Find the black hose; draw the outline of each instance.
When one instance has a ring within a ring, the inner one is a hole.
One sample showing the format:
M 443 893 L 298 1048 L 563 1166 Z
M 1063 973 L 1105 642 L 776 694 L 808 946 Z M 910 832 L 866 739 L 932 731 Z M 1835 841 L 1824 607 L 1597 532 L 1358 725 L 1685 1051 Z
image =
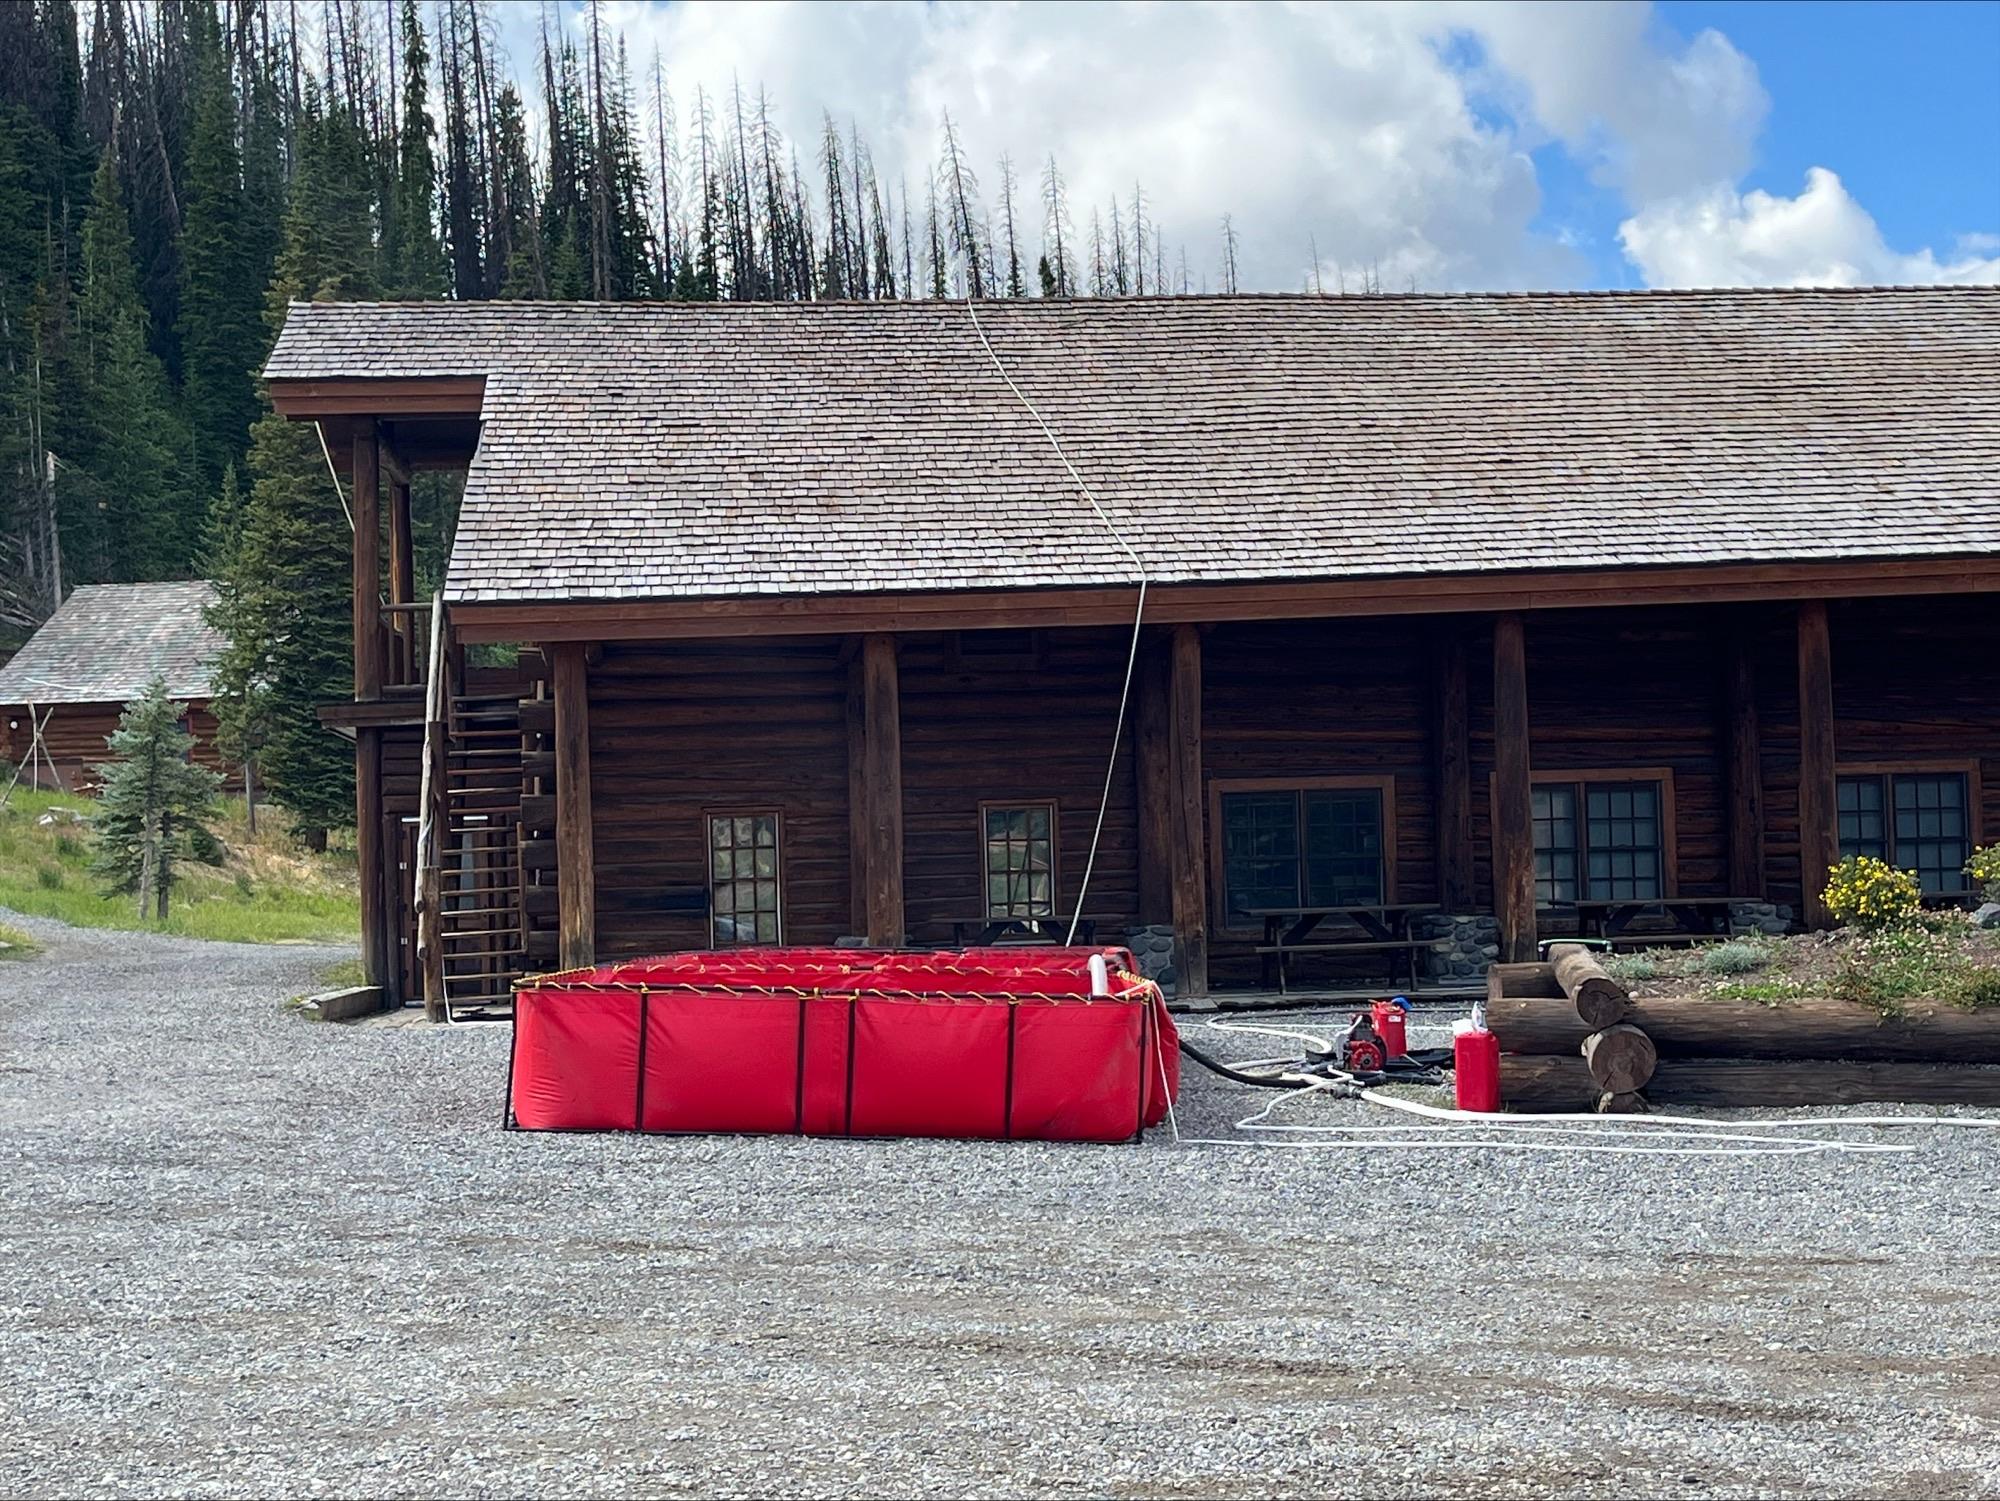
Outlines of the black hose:
M 1179 1050 L 1199 1065 L 1226 1079 L 1252 1086 L 1283 1089 L 1295 1089 L 1299 1087 L 1295 1080 L 1285 1080 L 1246 1073 L 1233 1068 L 1203 1053 L 1194 1047 L 1184 1037 L 1179 1039 Z

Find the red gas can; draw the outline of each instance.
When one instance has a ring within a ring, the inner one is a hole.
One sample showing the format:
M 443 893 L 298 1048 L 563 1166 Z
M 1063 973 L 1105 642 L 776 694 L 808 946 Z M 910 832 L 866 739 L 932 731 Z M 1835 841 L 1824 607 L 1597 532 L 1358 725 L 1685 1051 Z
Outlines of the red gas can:
M 1393 1001 L 1376 1001 L 1371 1004 L 1371 1017 L 1374 1028 L 1383 1040 L 1387 1057 L 1392 1059 L 1407 1056 L 1406 1014 L 1404 1008 Z
M 1462 1023 L 1454 1038 L 1454 1057 L 1456 1104 L 1460 1111 L 1494 1113 L 1500 1109 L 1499 1062 L 1500 1050 L 1497 1036 L 1482 1026 Z

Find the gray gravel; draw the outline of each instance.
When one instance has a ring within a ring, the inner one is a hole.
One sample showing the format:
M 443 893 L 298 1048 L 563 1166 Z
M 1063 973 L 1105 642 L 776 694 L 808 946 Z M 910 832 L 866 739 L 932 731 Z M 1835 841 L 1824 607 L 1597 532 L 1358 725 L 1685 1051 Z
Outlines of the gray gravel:
M 506 1031 L 308 1024 L 280 1007 L 338 954 L 78 932 L 22 920 L 50 946 L 37 961 L 0 964 L 0 1256 L 0 1489 L 11 1494 L 817 1494 L 1946 1495 L 2000 1492 L 2000 1140 L 1975 1131 L 1910 1130 L 1918 1155 L 1703 1161 L 1478 1154 L 1078 1147 L 505 1135 L 497 1129 Z M 1248 1092 L 1192 1078 L 1182 1128 L 1220 1134 Z M 1353 1119 L 1363 1106 L 1309 1101 L 1297 1119 Z

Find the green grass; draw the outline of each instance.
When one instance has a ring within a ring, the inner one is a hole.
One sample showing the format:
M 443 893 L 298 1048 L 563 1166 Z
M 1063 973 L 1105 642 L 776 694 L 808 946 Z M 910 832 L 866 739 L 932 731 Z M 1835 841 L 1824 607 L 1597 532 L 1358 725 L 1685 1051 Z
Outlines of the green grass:
M 0 957 L 0 962 L 29 958 L 39 948 L 28 935 L 6 924 L 0 924 Z
M 291 941 L 337 942 L 355 939 L 360 927 L 352 848 L 334 847 L 323 857 L 309 854 L 291 840 L 280 816 L 260 807 L 260 834 L 250 837 L 241 800 L 231 801 L 215 826 L 228 851 L 222 867 L 180 864 L 165 924 L 138 918 L 135 896 L 107 896 L 88 870 L 92 838 L 88 828 L 65 823 L 42 827 L 36 820 L 51 809 L 66 808 L 90 816 L 95 805 L 77 797 L 16 788 L 0 816 L 0 908 L 86 927 L 160 931 L 197 938 L 256 943 Z

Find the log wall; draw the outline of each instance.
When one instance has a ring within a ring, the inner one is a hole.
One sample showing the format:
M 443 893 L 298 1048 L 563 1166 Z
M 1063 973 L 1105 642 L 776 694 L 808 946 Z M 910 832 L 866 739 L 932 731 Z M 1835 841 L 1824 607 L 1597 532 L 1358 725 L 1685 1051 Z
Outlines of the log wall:
M 783 814 L 786 938 L 818 944 L 855 931 L 850 855 L 848 699 L 853 645 L 834 636 L 733 643 L 608 643 L 589 671 L 600 958 L 705 944 L 706 920 L 680 908 L 705 885 L 704 812 L 716 807 Z M 1761 728 L 1765 869 L 1771 900 L 1799 902 L 1796 641 L 1791 606 L 1534 612 L 1525 620 L 1531 758 L 1534 774 L 1668 768 L 1674 777 L 1675 887 L 1686 896 L 1729 893 L 1729 710 L 1736 642 L 1746 643 Z M 948 941 L 951 921 L 981 912 L 978 808 L 983 799 L 1057 802 L 1061 905 L 1073 901 L 1097 804 L 1127 640 L 1121 630 L 1044 631 L 1035 662 L 992 666 L 961 655 L 949 634 L 906 635 L 899 644 L 906 924 L 917 943 Z M 1437 646 L 1431 625 L 1399 620 L 1219 624 L 1201 631 L 1203 813 L 1216 780 L 1355 776 L 1395 778 L 1395 896 L 1431 900 L 1438 890 Z M 2000 661 L 1989 651 L 1994 607 L 1988 598 L 1835 602 L 1830 611 L 1838 762 L 1973 760 L 1981 768 L 1982 838 L 2000 839 Z M 1455 625 L 1465 653 L 1474 900 L 1490 911 L 1493 743 L 1491 627 L 1472 616 Z M 1128 732 L 1116 773 L 1090 908 L 1103 937 L 1115 939 L 1140 911 L 1136 756 Z M 1212 926 L 1210 948 L 1222 983 L 1253 979 L 1255 934 Z M 397 786 L 401 758 L 385 750 L 387 783 Z
M 96 777 L 91 768 L 109 759 L 106 740 L 117 728 L 124 705 L 118 702 L 56 705 L 44 731 L 43 746 L 55 761 L 64 790 L 95 789 Z M 241 777 L 235 768 L 225 766 L 213 747 L 218 724 L 204 700 L 188 700 L 188 727 L 195 740 L 193 760 L 225 775 L 230 791 L 241 791 Z M 0 759 L 24 766 L 31 744 L 26 706 L 0 706 Z

